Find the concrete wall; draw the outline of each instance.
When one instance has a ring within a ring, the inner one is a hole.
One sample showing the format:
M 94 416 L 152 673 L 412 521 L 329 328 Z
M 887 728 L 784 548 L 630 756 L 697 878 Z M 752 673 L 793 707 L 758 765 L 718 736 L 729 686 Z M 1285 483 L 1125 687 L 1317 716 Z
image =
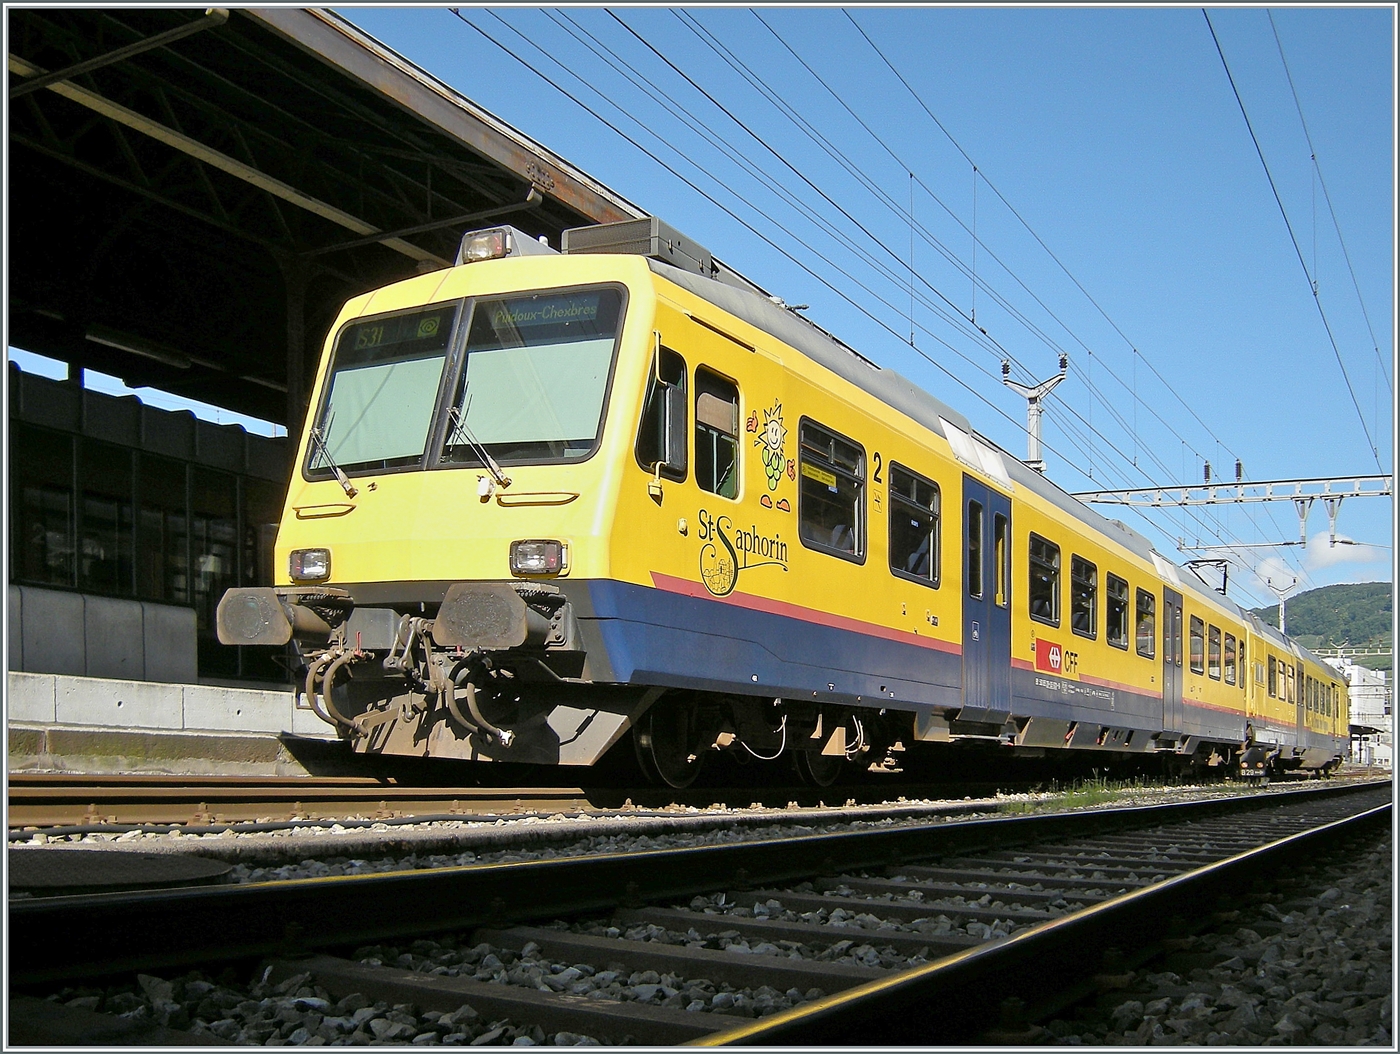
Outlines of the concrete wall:
M 194 609 L 134 600 L 103 597 L 10 584 L 9 589 L 8 667 L 12 671 L 173 683 L 194 682 L 197 678 L 196 616 Z
M 335 731 L 308 709 L 296 709 L 292 690 L 279 691 L 44 674 L 9 671 L 5 714 L 8 722 L 26 725 L 195 732 L 284 733 L 335 739 Z

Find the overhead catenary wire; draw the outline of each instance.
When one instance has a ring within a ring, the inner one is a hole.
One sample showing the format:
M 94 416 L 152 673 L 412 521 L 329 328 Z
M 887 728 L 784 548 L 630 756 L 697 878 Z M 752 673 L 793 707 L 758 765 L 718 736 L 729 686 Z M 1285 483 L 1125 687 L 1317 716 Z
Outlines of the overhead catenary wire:
M 1123 331 L 1107 312 L 1001 192 L 986 176 L 985 171 L 979 170 L 985 183 L 1016 219 L 1129 347 L 1137 351 L 1143 361 L 1162 384 L 1212 438 L 1219 442 L 1219 438 L 1210 427 L 1183 398 Z M 849 11 L 842 11 L 877 55 L 954 147 L 970 164 L 976 164 L 900 72 L 855 19 Z M 1226 449 L 1234 453 L 1229 446 L 1222 443 Z
M 1239 460 L 1239 455 L 1217 435 L 1214 431 L 1171 385 L 1151 361 L 1123 331 L 1098 302 L 1030 225 L 1020 213 L 979 168 L 978 173 L 997 197 L 1090 303 L 1128 345 L 1135 357 L 1140 359 L 1163 386 L 1217 444 Z M 900 72 L 848 10 L 842 12 L 866 41 L 875 53 L 964 159 L 976 169 L 975 161 L 952 135 Z M 1203 455 L 1150 405 L 1144 402 L 1144 406 L 1174 435 L 1201 460 L 1205 460 Z M 1136 407 L 1139 401 L 1135 381 L 1131 388 L 1110 368 L 1103 364 L 1101 358 L 1101 363 L 1113 379 L 1132 395 Z M 1091 349 L 1071 331 L 1042 303 L 1042 307 L 1091 355 Z M 1265 509 L 1268 517 L 1277 531 L 1282 531 L 1271 509 Z M 1019 279 L 1010 269 L 1006 268 L 1013 278 Z M 818 78 L 819 82 L 831 92 L 830 88 Z M 796 53 L 784 43 L 789 52 Z M 1136 444 L 1136 430 L 1132 432 Z M 1250 512 L 1250 520 L 1255 520 Z
M 905 86 L 973 168 L 975 189 L 975 179 L 980 177 L 1043 248 L 1129 345 L 1135 355 L 1139 356 L 1163 385 L 1216 441 L 1220 440 L 1209 427 L 1182 398 L 1145 356 L 1128 339 L 1072 274 L 1000 192 L 986 177 L 962 148 L 951 136 L 876 45 L 866 37 L 873 49 Z M 991 257 L 1086 353 L 1092 354 L 1092 349 L 1067 326 L 1059 317 L 1032 289 L 983 242 L 976 237 L 975 229 L 971 229 L 921 180 L 920 185 L 948 214 L 958 224 L 973 237 L 974 253 L 979 247 Z M 874 131 L 778 33 L 770 24 L 755 13 L 778 41 L 866 131 L 898 164 L 905 164 Z M 1131 396 L 1137 406 L 1140 402 L 1160 424 L 1189 447 L 1202 461 L 1205 457 L 1164 417 L 1151 405 L 1141 400 L 1135 385 L 1130 386 L 1100 358 L 1100 365 L 1119 386 Z M 955 266 L 963 267 L 974 283 L 974 288 L 981 288 L 990 293 L 1005 310 L 1039 337 L 1056 352 L 1062 353 L 1066 350 L 1017 311 L 983 282 L 976 280 L 975 269 L 968 269 L 958 261 Z M 849 12 L 843 12 L 850 18 Z M 864 33 L 857 24 L 857 29 Z
M 1357 414 L 1358 420 L 1366 437 L 1368 447 L 1380 471 L 1385 473 L 1376 444 L 1372 438 L 1330 324 L 1323 308 L 1314 282 L 1261 147 L 1209 15 L 1203 7 L 1202 12 L 1218 54 L 1277 205 L 1286 226 L 1291 243 L 1309 286 L 1312 297 Z
M 1379 349 L 1378 342 L 1341 229 L 1331 197 L 1322 174 L 1321 166 L 1307 124 L 1272 13 L 1266 9 L 1275 41 L 1309 150 L 1313 169 L 1324 196 L 1351 279 L 1381 373 L 1385 380 L 1387 389 L 1393 394 L 1392 382 Z
M 752 12 L 755 16 L 785 49 L 822 87 L 838 104 L 842 106 L 885 151 L 897 164 L 902 166 L 906 163 L 841 97 L 796 51 L 777 31 L 774 27 L 757 12 Z M 1155 419 L 1159 421 L 1171 434 L 1175 436 L 1189 449 L 1193 452 L 1199 461 L 1207 460 L 1204 455 L 1193 446 L 1175 427 L 1172 423 L 1165 418 L 1153 407 L 1149 404 L 1143 403 L 1138 394 L 1135 380 L 1131 388 L 1100 356 L 1100 367 L 1133 398 L 1134 412 L 1139 404 L 1144 405 Z M 1044 303 L 1042 299 L 1021 280 L 1019 276 L 984 245 L 981 245 L 992 257 L 1036 302 L 1053 319 L 1084 349 L 1092 362 L 1093 350 L 1081 339 Z M 992 189 L 1022 224 L 1052 257 L 1056 263 L 1075 283 L 1120 335 L 1127 339 L 1120 329 L 1083 287 L 1065 267 L 1039 236 L 1010 204 L 993 185 Z M 1234 453 L 1209 427 L 1183 399 L 1137 347 L 1129 342 L 1130 347 L 1135 358 L 1142 358 L 1144 362 L 1163 385 L 1202 426 L 1217 444 Z M 880 57 L 891 69 L 920 104 L 973 168 L 974 174 L 974 181 L 979 177 L 985 180 L 985 174 L 980 171 L 970 157 L 951 136 L 913 90 L 874 43 L 870 41 L 871 45 Z M 1017 312 L 1008 304 L 998 298 L 999 302 L 1011 314 L 1016 317 L 1054 349 L 1063 353 L 1063 349 L 1045 334 Z M 844 155 L 838 156 L 818 132 L 815 137 L 809 130 L 808 134 L 826 148 L 828 153 L 854 175 L 863 176 L 844 160 Z M 772 92 L 765 90 L 764 94 L 783 110 L 787 112 L 790 119 L 801 128 L 809 123 L 800 120 L 791 107 L 776 100 Z M 968 227 L 938 196 L 925 186 L 926 192 L 967 232 Z M 756 80 L 754 75 L 728 57 L 727 60 L 734 69 L 752 83 Z M 1135 448 L 1137 443 L 1137 432 L 1135 427 L 1130 428 L 1120 415 L 1112 414 L 1118 417 L 1119 424 L 1125 431 L 1133 437 Z M 1087 377 L 1085 383 L 1086 391 L 1090 400 L 1091 409 L 1095 390 L 1091 377 Z M 1099 435 L 1110 448 L 1114 449 L 1112 441 L 1090 425 L 1092 433 Z M 975 270 L 963 269 L 974 279 L 974 289 L 978 287 L 989 288 L 976 280 Z M 1274 517 L 1272 510 L 1265 510 L 1276 531 L 1282 531 Z M 1258 530 L 1259 526 L 1255 519 L 1253 510 L 1249 510 L 1246 514 Z M 1101 396 L 1101 400 L 1112 412 L 1113 400 Z M 974 251 L 981 242 L 976 237 L 975 229 L 970 232 L 974 241 Z M 722 48 L 722 44 L 713 38 L 713 34 L 708 34 L 713 42 L 712 49 L 717 45 Z M 1154 458 L 1162 469 L 1170 475 L 1169 471 L 1160 460 Z M 1070 411 L 1084 421 L 1081 415 L 1071 407 Z M 884 195 L 885 200 L 892 208 L 894 203 Z M 691 16 L 689 22 L 696 22 Z M 849 12 L 845 12 L 846 16 L 850 18 Z M 956 265 L 962 266 L 959 260 Z M 994 290 L 992 295 L 996 297 Z M 1014 357 L 1008 356 L 1014 361 Z

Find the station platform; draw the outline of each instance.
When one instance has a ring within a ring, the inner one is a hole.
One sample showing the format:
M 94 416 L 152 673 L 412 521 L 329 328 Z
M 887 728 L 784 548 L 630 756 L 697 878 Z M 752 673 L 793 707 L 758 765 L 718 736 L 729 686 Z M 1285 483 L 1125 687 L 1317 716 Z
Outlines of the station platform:
M 308 709 L 297 708 L 290 687 L 233 687 L 224 685 L 163 683 L 8 671 L 6 689 L 7 765 L 10 772 L 59 772 L 284 776 L 310 773 L 298 744 L 315 746 L 335 742 L 335 732 Z

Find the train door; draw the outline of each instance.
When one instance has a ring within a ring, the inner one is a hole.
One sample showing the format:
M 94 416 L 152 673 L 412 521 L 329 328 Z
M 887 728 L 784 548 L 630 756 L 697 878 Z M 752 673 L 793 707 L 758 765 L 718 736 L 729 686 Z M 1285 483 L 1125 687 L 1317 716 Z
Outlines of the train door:
M 1183 646 L 1183 600 L 1182 595 L 1170 589 L 1163 589 L 1163 673 L 1162 677 L 1163 699 L 1163 730 L 1169 732 L 1180 731 L 1182 726 Z
M 963 479 L 963 708 L 959 719 L 1002 724 L 1010 714 L 1011 619 L 1010 614 L 1011 511 L 1010 498 L 965 475 Z

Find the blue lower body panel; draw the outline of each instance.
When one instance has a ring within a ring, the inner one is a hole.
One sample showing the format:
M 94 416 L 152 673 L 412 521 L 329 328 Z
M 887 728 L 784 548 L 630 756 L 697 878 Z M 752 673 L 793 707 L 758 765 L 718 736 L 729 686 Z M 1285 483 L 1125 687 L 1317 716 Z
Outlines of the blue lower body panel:
M 722 601 L 613 581 L 589 582 L 594 631 L 602 640 L 615 680 L 751 695 L 879 705 L 958 707 L 961 703 L 961 658 L 959 653 L 815 621 L 822 613 L 812 612 L 812 620 L 747 605 L 745 596 L 734 594 Z

